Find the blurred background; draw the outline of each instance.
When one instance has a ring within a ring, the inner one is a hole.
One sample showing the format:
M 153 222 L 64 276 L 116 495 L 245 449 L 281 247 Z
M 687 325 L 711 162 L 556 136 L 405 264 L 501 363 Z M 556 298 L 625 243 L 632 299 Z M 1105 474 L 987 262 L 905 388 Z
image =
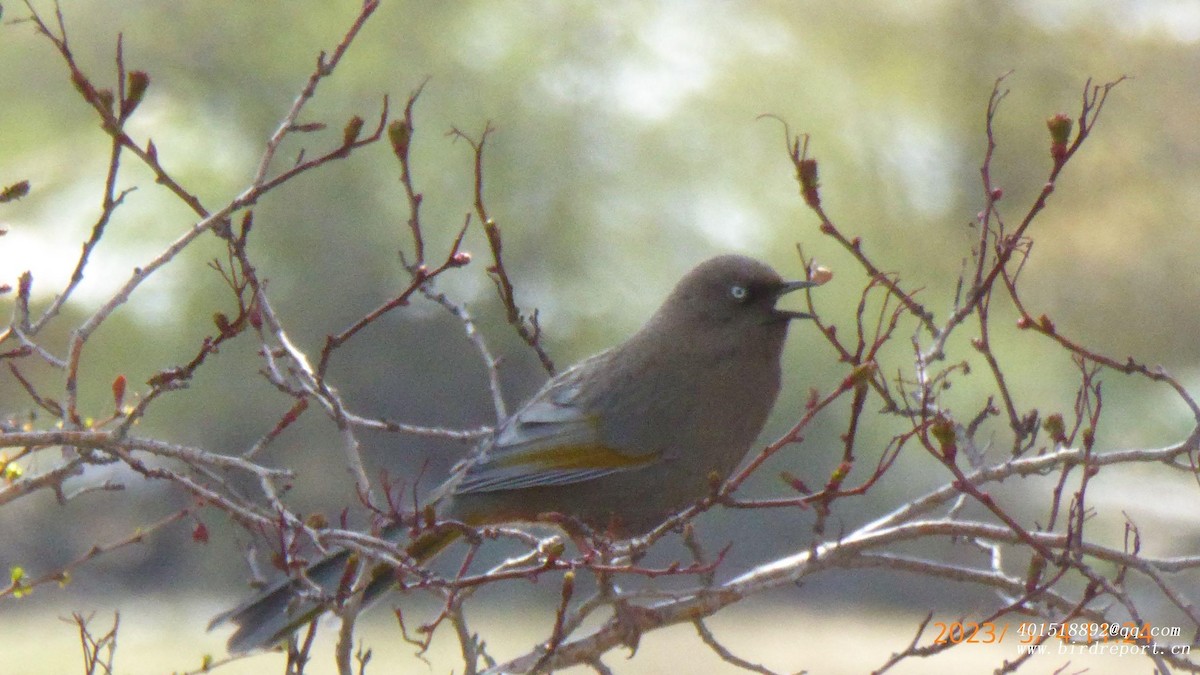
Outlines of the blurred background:
M 822 2 L 384 2 L 332 79 L 325 81 L 299 121 L 328 123 L 327 131 L 291 136 L 275 166 L 334 145 L 351 115 L 376 120 L 385 93 L 396 113 L 409 93 L 425 83 L 415 114 L 414 168 L 431 260 L 443 254 L 471 206 L 472 151 L 446 134 L 453 127 L 476 137 L 488 121 L 497 128 L 486 149 L 486 199 L 505 236 L 505 254 L 521 307 L 538 309 L 548 351 L 561 368 L 625 337 L 643 322 L 681 274 L 701 259 L 734 250 L 768 260 L 787 277 L 802 275 L 796 244 L 836 274 L 815 296 L 822 315 L 849 330 L 864 275 L 817 227 L 798 194 L 779 121 L 811 135 L 828 213 L 883 268 L 897 273 L 940 318 L 949 308 L 983 202 L 979 177 L 985 108 L 995 78 L 1012 70 L 996 127 L 999 146 L 993 168 L 1004 216 L 1018 220 L 1042 186 L 1050 166 L 1045 118 L 1061 111 L 1077 117 L 1084 83 L 1133 76 L 1112 93 L 1096 131 L 1069 167 L 1031 233 L 1036 243 L 1021 280 L 1030 311 L 1051 315 L 1061 331 L 1105 354 L 1163 365 L 1191 388 L 1200 385 L 1196 266 L 1200 173 L 1200 5 L 1166 0 L 887 1 Z M 112 83 L 116 36 L 123 33 L 126 64 L 150 72 L 152 86 L 129 128 L 137 139 L 153 138 L 165 167 L 213 209 L 248 185 L 266 139 L 288 109 L 322 51 L 334 48 L 358 3 L 64 0 L 62 8 L 76 57 L 98 86 Z M 411 251 L 396 160 L 384 142 L 285 185 L 256 208 L 251 251 L 293 339 L 314 358 L 323 342 L 407 284 L 397 251 Z M 0 284 L 31 270 L 38 307 L 62 289 L 99 210 L 109 146 L 49 42 L 37 36 L 23 5 L 6 2 L 0 32 L 0 185 L 30 179 L 32 194 L 0 209 Z M 44 587 L 0 614 L 69 644 L 73 629 L 52 618 L 76 610 L 122 611 L 128 673 L 197 667 L 203 651 L 219 652 L 222 635 L 199 637 L 210 615 L 245 592 L 247 536 L 215 512 L 200 512 L 212 540 L 197 545 L 186 523 L 85 566 L 63 590 Z M 434 305 L 417 303 L 380 320 L 335 355 L 330 377 L 356 412 L 416 424 L 472 427 L 493 422 L 483 367 L 455 319 Z M 895 574 L 846 572 L 746 606 L 729 632 L 784 626 L 823 645 L 844 644 L 854 653 L 787 650 L 767 666 L 858 673 L 905 646 L 928 608 L 966 616 L 995 606 L 990 593 Z M 193 357 L 216 311 L 234 311 L 222 279 L 205 264 L 224 249 L 211 236 L 139 290 L 88 344 L 81 400 L 99 417 L 111 409 L 110 381 L 122 373 L 132 385 Z M 81 481 L 127 480 L 130 494 L 94 494 L 63 506 L 41 493 L 0 510 L 0 567 L 45 572 L 187 504 L 181 490 L 95 469 Z M 292 405 L 259 376 L 255 346 L 247 333 L 200 370 L 191 387 L 157 401 L 136 432 L 227 453 L 243 452 Z M 111 223 L 83 283 L 44 346 L 65 355 L 65 333 L 195 221 L 190 213 L 130 160 L 120 187 L 136 187 Z M 1129 472 L 1098 481 L 1094 537 L 1119 545 L 1125 513 L 1145 529 L 1144 551 L 1158 556 L 1196 551 L 1198 488 L 1184 476 Z M 332 425 L 313 408 L 261 458 L 299 470 L 290 503 L 332 518 L 357 504 Z M 1170 443 L 1190 429 L 1188 414 L 1167 388 L 1106 372 L 1099 449 Z M 1079 376 L 1069 358 L 1035 336 L 1010 329 L 1013 313 L 996 307 L 994 342 L 1023 410 L 1070 413 Z M 444 277 L 438 286 L 472 310 L 498 356 L 510 407 L 532 393 L 545 378 L 535 357 L 511 334 L 483 268 L 485 241 L 475 228 L 465 243 L 478 262 Z M 715 550 L 736 539 L 729 563 L 734 570 L 808 544 L 811 513 L 712 513 L 701 520 L 702 537 Z M 846 372 L 808 326 L 796 325 L 786 353 L 784 390 L 763 442 L 794 424 L 809 390 L 829 391 Z M 844 411 L 834 411 L 763 471 L 749 494 L 780 494 L 780 469 L 820 486 L 838 463 Z M 467 446 L 396 435 L 363 433 L 369 467 L 434 483 Z M 849 530 L 947 480 L 914 450 L 868 497 L 840 502 L 833 527 Z M 992 393 L 985 369 L 976 362 L 947 398 L 965 418 Z M 158 643 L 166 629 L 190 641 L 151 670 L 135 670 L 132 654 Z M 862 472 L 901 425 L 871 418 L 862 432 Z M 32 405 L 8 373 L 0 377 L 0 415 L 28 419 Z M 1037 520 L 1048 482 L 1031 480 L 1003 492 Z M 491 591 L 511 602 L 557 600 L 558 587 L 522 585 Z M 884 368 L 909 377 L 912 327 L 905 326 Z M 62 373 L 26 361 L 22 371 L 47 392 L 61 391 Z M 19 640 L 0 649 L 26 673 L 39 671 Z M 997 654 L 960 648 L 958 657 L 994 665 Z M 974 359 L 963 332 L 949 360 Z M 1091 672 L 1129 672 L 1111 658 Z M 665 562 L 681 554 L 668 545 L 657 555 Z M 996 425 L 996 453 L 1010 440 Z M 0 297 L 0 312 L 11 313 L 12 294 Z M 535 620 L 543 638 L 552 614 Z M 656 667 L 640 655 L 629 668 Z M 700 645 L 684 630 L 679 644 Z

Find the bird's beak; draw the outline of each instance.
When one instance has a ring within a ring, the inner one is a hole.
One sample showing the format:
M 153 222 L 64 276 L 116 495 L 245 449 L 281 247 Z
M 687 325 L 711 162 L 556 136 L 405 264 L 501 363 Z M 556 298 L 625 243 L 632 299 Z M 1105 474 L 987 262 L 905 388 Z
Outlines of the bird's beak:
M 779 288 L 776 293 L 777 300 L 783 296 L 794 291 L 819 286 L 821 282 L 805 280 L 784 282 Z M 814 316 L 806 312 L 787 310 L 775 308 L 773 312 L 775 316 L 782 320 L 803 319 L 810 319 Z

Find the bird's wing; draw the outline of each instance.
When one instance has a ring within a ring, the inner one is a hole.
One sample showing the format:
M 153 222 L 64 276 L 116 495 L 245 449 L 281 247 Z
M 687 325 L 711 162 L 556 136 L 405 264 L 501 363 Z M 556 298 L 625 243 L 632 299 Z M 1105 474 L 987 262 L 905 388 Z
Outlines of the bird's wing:
M 461 478 L 453 490 L 456 494 L 480 493 L 576 483 L 647 465 L 657 459 L 658 452 L 618 447 L 605 438 L 596 411 L 585 410 L 581 400 L 579 384 L 589 363 L 585 362 L 551 382 L 501 427 L 482 452 L 462 467 Z

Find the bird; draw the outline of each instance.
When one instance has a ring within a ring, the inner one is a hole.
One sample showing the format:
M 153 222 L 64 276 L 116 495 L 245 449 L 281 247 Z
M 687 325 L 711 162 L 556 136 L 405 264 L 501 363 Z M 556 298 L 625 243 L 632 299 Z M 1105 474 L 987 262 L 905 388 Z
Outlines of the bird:
M 553 513 L 620 540 L 646 533 L 671 515 L 710 494 L 714 479 L 725 480 L 745 457 L 765 425 L 781 386 L 781 357 L 790 321 L 813 317 L 808 313 L 777 308 L 776 302 L 789 292 L 820 285 L 825 279 L 786 281 L 767 264 L 743 255 L 721 255 L 702 262 L 685 274 L 647 322 L 624 342 L 583 360 L 552 378 L 451 470 L 449 478 L 433 491 L 427 502 L 440 518 L 477 526 L 538 521 Z M 229 622 L 237 627 L 227 643 L 231 654 L 272 647 L 329 608 L 311 590 L 314 583 L 330 598 L 355 572 L 356 554 L 340 549 L 308 567 L 304 575 L 311 584 L 289 577 L 212 620 L 209 630 Z M 460 528 L 431 528 L 408 541 L 404 552 L 417 563 L 428 561 L 462 534 Z M 361 601 L 365 607 L 396 584 L 396 570 L 382 562 L 369 570 Z M 410 530 L 396 523 L 384 529 L 382 536 L 399 542 Z

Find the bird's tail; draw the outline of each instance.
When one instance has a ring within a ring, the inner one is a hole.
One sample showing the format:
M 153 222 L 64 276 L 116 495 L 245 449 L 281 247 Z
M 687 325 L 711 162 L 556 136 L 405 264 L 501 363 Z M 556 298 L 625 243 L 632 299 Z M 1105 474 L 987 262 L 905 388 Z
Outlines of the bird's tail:
M 284 640 L 295 631 L 322 614 L 329 606 L 316 599 L 302 598 L 301 592 L 307 585 L 302 579 L 290 578 L 276 583 L 240 605 L 215 617 L 208 626 L 209 631 L 228 622 L 238 627 L 228 641 L 229 652 L 236 653 L 268 648 Z M 304 575 L 327 597 L 335 596 L 346 577 L 353 579 L 357 557 L 347 550 L 339 550 L 307 568 Z M 429 560 L 455 540 L 462 533 L 456 529 L 432 530 L 415 538 L 406 548 L 407 554 L 419 564 Z M 363 591 L 362 606 L 369 605 L 395 584 L 395 574 L 392 566 L 381 564 L 371 570 L 369 580 Z

